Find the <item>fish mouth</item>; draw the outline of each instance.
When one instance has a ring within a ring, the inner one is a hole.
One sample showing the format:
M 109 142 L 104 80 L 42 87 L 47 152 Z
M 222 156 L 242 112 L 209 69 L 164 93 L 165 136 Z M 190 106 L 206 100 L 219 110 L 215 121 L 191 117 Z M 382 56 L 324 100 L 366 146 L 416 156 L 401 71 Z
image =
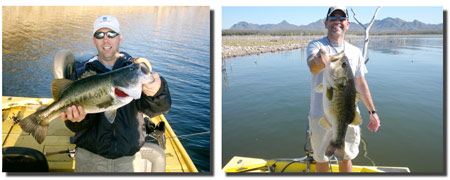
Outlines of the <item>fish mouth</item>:
M 152 73 L 146 63 L 140 62 L 142 63 L 139 63 L 140 72 L 142 73 L 144 78 L 142 79 L 143 83 L 150 83 L 155 81 L 154 76 L 153 78 Z
M 344 56 L 344 51 L 342 51 L 338 53 L 333 55 L 334 56 L 330 57 L 330 61 L 333 62 L 335 62 L 343 58 Z
M 140 63 L 140 68 L 142 72 L 142 73 L 147 75 L 147 74 L 151 73 L 151 72 L 148 66 L 144 63 Z

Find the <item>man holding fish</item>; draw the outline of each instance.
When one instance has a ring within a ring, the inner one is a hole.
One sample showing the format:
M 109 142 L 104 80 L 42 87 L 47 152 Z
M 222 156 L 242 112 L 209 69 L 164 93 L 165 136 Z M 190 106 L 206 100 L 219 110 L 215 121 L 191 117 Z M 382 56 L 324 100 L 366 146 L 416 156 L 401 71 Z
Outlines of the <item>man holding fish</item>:
M 358 147 L 360 142 L 360 130 L 359 125 L 362 119 L 357 106 L 357 102 L 361 99 L 369 111 L 370 117 L 370 121 L 367 127 L 370 131 L 376 132 L 380 126 L 380 121 L 373 103 L 368 85 L 364 77 L 367 72 L 361 52 L 358 48 L 352 45 L 344 40 L 345 33 L 350 25 L 348 18 L 348 10 L 344 7 L 335 6 L 329 8 L 325 22 L 325 26 L 328 30 L 328 36 L 320 39 L 311 41 L 308 45 L 307 50 L 307 63 L 312 75 L 310 108 L 309 115 L 309 129 L 313 154 L 316 164 L 316 172 L 328 172 L 328 167 L 329 157 L 334 154 L 338 159 L 340 172 L 352 172 L 352 161 L 357 155 L 359 151 Z
M 141 90 L 139 99 L 134 99 L 128 104 L 120 108 L 109 118 L 107 113 L 86 114 L 82 106 L 72 106 L 60 115 L 65 122 L 67 127 L 76 133 L 73 141 L 77 144 L 76 163 L 75 171 L 113 171 L 128 172 L 138 171 L 140 167 L 136 165 L 140 163 L 140 156 L 139 151 L 144 142 L 145 129 L 143 129 L 144 121 L 142 115 L 143 112 L 149 116 L 153 117 L 169 110 L 171 104 L 171 100 L 167 82 L 154 71 L 152 74 L 154 80 L 143 84 Z M 122 41 L 122 37 L 118 20 L 112 16 L 105 15 L 98 18 L 94 21 L 93 38 L 93 42 L 98 51 L 98 55 L 78 65 L 69 79 L 79 79 L 84 74 L 93 72 L 96 73 L 105 73 L 137 62 L 133 62 L 132 57 L 126 53 L 119 52 L 119 47 Z M 151 72 L 151 66 L 147 60 L 140 58 L 140 62 L 144 62 Z M 115 92 L 120 96 L 127 96 L 127 92 L 122 92 L 120 89 Z

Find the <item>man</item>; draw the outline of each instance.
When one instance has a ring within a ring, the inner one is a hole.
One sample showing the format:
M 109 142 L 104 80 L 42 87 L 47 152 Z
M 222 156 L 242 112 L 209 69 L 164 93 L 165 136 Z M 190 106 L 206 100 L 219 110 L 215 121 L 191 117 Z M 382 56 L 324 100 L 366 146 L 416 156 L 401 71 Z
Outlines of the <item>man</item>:
M 61 118 L 65 121 L 66 126 L 75 133 L 74 142 L 77 146 L 75 157 L 76 164 L 75 169 L 76 172 L 135 172 L 140 170 L 139 166 L 141 159 L 139 151 L 144 144 L 145 131 L 142 113 L 152 117 L 156 116 L 169 110 L 171 103 L 170 95 L 166 81 L 155 72 L 153 72 L 154 82 L 142 85 L 142 94 L 140 99 L 134 100 L 130 103 L 118 109 L 116 115 L 114 122 L 110 123 L 106 118 L 103 113 L 91 114 L 86 114 L 81 106 L 76 107 L 74 106 L 68 108 L 66 112 L 61 114 Z M 86 72 L 94 72 L 98 74 L 103 73 L 126 66 L 133 63 L 131 56 L 123 52 L 119 52 L 119 47 L 123 38 L 120 32 L 120 26 L 118 21 L 115 17 L 104 15 L 95 20 L 93 32 L 93 42 L 98 51 L 97 55 L 88 60 L 78 64 L 76 66 L 69 78 L 73 80 L 79 79 Z
M 309 115 L 309 124 L 311 136 L 311 144 L 313 151 L 313 156 L 316 162 L 316 172 L 328 172 L 328 164 L 329 158 L 325 154 L 326 149 L 331 139 L 331 130 L 327 130 L 319 126 L 319 119 L 324 116 L 322 101 L 322 93 L 315 92 L 315 88 L 323 81 L 323 71 L 327 60 L 321 56 L 320 50 L 328 55 L 332 55 L 342 51 L 344 51 L 349 60 L 355 79 L 355 84 L 357 91 L 361 94 L 361 99 L 369 111 L 370 117 L 370 121 L 367 127 L 371 131 L 377 131 L 380 126 L 380 121 L 373 103 L 368 85 L 364 77 L 367 72 L 360 50 L 356 47 L 343 40 L 346 32 L 350 25 L 348 18 L 348 10 L 344 7 L 330 7 L 327 14 L 325 22 L 325 26 L 328 31 L 327 36 L 318 40 L 314 40 L 309 43 L 307 49 L 307 64 L 312 74 L 310 110 Z M 345 141 L 345 151 L 344 160 L 339 163 L 339 172 L 352 172 L 352 164 L 351 160 L 355 158 L 359 152 L 358 148 L 360 141 L 360 131 L 359 126 L 348 125 Z

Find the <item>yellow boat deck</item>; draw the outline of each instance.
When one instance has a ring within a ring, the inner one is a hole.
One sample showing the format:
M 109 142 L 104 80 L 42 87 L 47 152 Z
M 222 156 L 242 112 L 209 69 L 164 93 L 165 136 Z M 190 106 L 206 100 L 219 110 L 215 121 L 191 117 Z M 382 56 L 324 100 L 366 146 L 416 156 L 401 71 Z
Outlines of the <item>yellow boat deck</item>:
M 67 128 L 62 120 L 58 118 L 52 121 L 48 130 L 46 138 L 42 144 L 38 144 L 36 140 L 32 136 L 25 132 L 23 132 L 18 123 L 14 124 L 13 117 L 17 117 L 19 119 L 23 119 L 37 110 L 42 104 L 45 105 L 54 101 L 50 98 L 36 98 L 18 97 L 2 96 L 2 147 L 9 147 L 13 146 L 33 148 L 44 153 L 48 153 L 62 151 L 67 149 L 72 150 L 75 148 L 75 144 L 70 144 L 70 137 L 75 134 Z M 166 161 L 166 172 L 198 172 L 198 171 L 168 122 L 162 114 L 150 120 L 156 124 L 161 121 L 165 122 L 166 150 L 165 149 Z M 73 172 L 75 164 L 74 159 L 69 157 L 67 153 L 61 154 L 46 155 L 50 171 L 59 172 L 57 171 Z
M 271 160 L 267 160 L 256 158 L 234 156 L 223 168 L 222 170 L 227 173 L 246 173 L 244 172 L 253 173 L 270 173 L 268 172 L 277 173 L 302 173 L 315 172 L 315 164 L 313 163 L 309 164 L 309 169 L 307 163 L 298 161 L 296 162 L 285 160 L 277 160 L 279 161 Z M 354 164 L 352 173 L 383 173 L 387 172 L 392 173 L 410 173 L 409 168 L 405 167 L 398 167 L 376 166 L 355 166 Z M 337 164 L 332 164 L 330 172 L 339 172 L 339 168 Z M 269 167 L 273 169 L 269 171 Z

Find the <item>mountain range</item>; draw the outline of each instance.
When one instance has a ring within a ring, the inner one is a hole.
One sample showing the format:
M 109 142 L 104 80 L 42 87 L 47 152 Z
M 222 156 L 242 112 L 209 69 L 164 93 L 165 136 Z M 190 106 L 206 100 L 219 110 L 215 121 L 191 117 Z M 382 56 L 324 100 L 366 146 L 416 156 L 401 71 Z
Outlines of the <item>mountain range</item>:
M 370 30 L 372 32 L 391 32 L 406 31 L 410 32 L 419 31 L 443 31 L 443 24 L 428 24 L 421 22 L 417 20 L 410 22 L 405 21 L 399 18 L 393 18 L 389 17 L 381 20 L 375 20 Z M 229 30 L 248 30 L 269 31 L 292 30 L 318 31 L 326 31 L 324 24 L 325 19 L 320 19 L 316 21 L 305 25 L 297 25 L 291 24 L 285 20 L 277 24 L 264 24 L 260 25 L 258 24 L 254 24 L 243 21 L 233 25 Z M 364 29 L 358 24 L 352 21 L 350 26 L 349 31 L 364 31 Z M 367 23 L 365 26 L 369 25 Z

